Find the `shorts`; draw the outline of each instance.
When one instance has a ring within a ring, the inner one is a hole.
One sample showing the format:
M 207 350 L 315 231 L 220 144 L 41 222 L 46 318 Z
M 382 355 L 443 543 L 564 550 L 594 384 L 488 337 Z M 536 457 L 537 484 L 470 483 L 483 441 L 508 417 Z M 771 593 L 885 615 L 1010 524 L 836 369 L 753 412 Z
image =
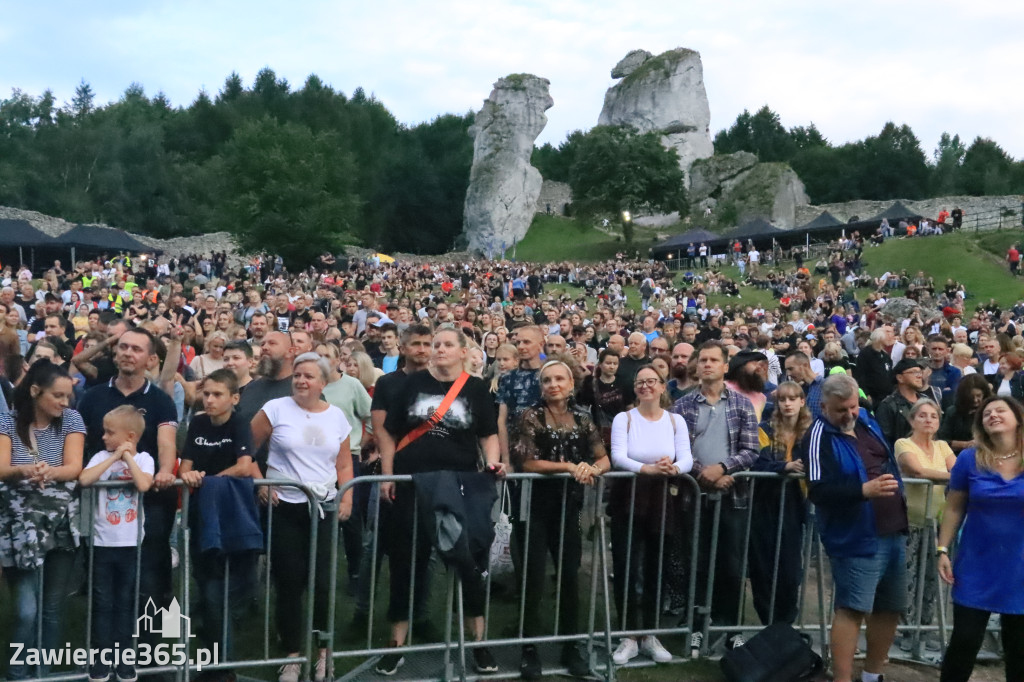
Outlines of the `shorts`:
M 906 558 L 906 535 L 898 534 L 878 538 L 878 549 L 873 557 L 830 557 L 835 590 L 834 603 L 836 607 L 864 613 L 879 612 L 901 613 L 906 609 L 908 597 Z

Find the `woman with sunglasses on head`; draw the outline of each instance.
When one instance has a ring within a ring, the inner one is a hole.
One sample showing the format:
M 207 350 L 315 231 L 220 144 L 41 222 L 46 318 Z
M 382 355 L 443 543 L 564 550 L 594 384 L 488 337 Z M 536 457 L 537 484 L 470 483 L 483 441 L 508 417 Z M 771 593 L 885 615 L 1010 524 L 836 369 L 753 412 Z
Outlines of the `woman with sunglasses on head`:
M 984 402 L 976 415 L 974 429 L 976 446 L 965 450 L 959 455 L 951 471 L 937 549 L 938 573 L 942 580 L 952 586 L 953 630 L 943 661 L 940 682 L 965 682 L 969 680 L 992 613 L 1000 613 L 1006 681 L 1024 681 L 1024 566 L 1024 526 L 1020 523 L 1024 513 L 1024 410 L 1014 399 L 994 396 Z M 951 561 L 949 547 L 958 536 L 955 560 Z
M 683 418 L 664 409 L 661 405 L 667 382 L 650 364 L 638 368 L 633 382 L 638 406 L 615 416 L 612 427 L 612 463 L 615 468 L 639 474 L 636 479 L 619 479 L 612 489 L 608 510 L 610 516 L 615 596 L 621 625 L 626 629 L 650 629 L 656 626 L 658 611 L 659 579 L 663 563 L 660 549 L 663 531 L 666 557 L 680 528 L 684 491 L 671 478 L 690 471 L 693 463 L 687 426 Z M 672 656 L 654 636 L 646 636 L 638 643 L 634 637 L 623 638 L 613 655 L 614 663 L 623 665 L 642 652 L 658 663 L 670 662 Z M 667 500 L 667 508 L 663 508 L 662 500 Z

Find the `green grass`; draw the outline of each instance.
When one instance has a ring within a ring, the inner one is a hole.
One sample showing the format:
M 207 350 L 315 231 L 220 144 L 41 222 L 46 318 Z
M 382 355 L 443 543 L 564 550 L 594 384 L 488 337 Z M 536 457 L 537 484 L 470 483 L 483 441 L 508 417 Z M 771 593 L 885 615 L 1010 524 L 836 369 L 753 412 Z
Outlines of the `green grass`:
M 615 257 L 616 251 L 625 249 L 621 239 L 617 242 L 606 234 L 580 222 L 567 218 L 538 214 L 534 219 L 527 236 L 516 246 L 516 259 L 522 261 L 549 262 L 569 260 L 578 261 L 600 261 Z

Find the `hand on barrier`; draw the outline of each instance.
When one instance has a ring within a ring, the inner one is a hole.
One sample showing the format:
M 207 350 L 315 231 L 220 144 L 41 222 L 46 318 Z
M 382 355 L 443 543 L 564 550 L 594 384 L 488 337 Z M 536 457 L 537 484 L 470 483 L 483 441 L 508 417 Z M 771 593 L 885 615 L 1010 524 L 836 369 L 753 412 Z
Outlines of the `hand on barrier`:
M 183 482 L 186 485 L 191 488 L 197 488 L 201 486 L 206 473 L 193 470 L 181 474 L 181 478 Z
M 899 483 L 892 474 L 883 474 L 877 478 L 867 482 L 862 485 L 862 494 L 867 499 L 894 496 L 899 490 Z
M 393 502 L 395 498 L 395 484 L 391 481 L 387 481 L 380 484 L 380 498 L 389 503 Z
M 598 473 L 597 468 L 586 462 L 581 462 L 571 467 L 570 472 L 576 481 L 585 485 L 593 485 L 595 481 L 595 477 Z
M 720 490 L 727 490 L 731 488 L 735 483 L 735 479 L 730 475 L 724 475 L 719 477 L 714 484 L 715 489 Z
M 265 506 L 270 503 L 276 506 L 279 501 L 278 494 L 274 488 L 264 486 L 259 489 L 258 496 L 261 504 Z
M 158 472 L 154 478 L 154 485 L 158 490 L 166 488 L 173 485 L 176 479 L 173 473 L 167 472 Z
M 787 473 L 800 474 L 804 473 L 804 466 L 802 460 L 794 460 L 789 462 L 785 465 L 784 470 Z

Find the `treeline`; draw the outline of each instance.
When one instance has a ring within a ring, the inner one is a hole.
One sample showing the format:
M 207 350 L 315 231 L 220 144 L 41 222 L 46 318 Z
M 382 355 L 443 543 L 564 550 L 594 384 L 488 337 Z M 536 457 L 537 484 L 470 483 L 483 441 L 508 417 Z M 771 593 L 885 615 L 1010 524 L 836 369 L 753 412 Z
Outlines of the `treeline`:
M 714 138 L 715 154 L 751 151 L 763 162 L 787 162 L 803 181 L 812 202 L 818 204 L 863 199 L 884 200 L 900 198 L 915 199 L 956 194 L 979 196 L 1024 193 L 1024 162 L 1016 161 L 992 140 L 978 137 L 968 146 L 956 135 L 943 134 L 930 159 L 909 126 L 886 123 L 878 135 L 840 145 L 832 145 L 813 124 L 786 129 L 775 112 L 765 106 L 753 114 L 745 110 L 728 129 L 720 131 Z M 557 148 L 549 143 L 535 150 L 532 161 L 546 179 L 571 182 L 578 151 L 586 135 L 575 130 Z
M 0 204 L 39 211 L 77 222 L 104 222 L 145 235 L 168 237 L 226 230 L 236 235 L 244 249 L 277 251 L 292 262 L 308 262 L 324 251 L 354 242 L 378 249 L 433 253 L 449 250 L 459 238 L 472 155 L 472 140 L 467 133 L 474 115 L 446 115 L 413 127 L 401 125 L 382 103 L 357 88 L 350 97 L 329 87 L 312 74 L 298 90 L 266 67 L 247 89 L 238 74 L 231 74 L 214 98 L 202 91 L 188 107 L 172 107 L 164 95 L 147 96 L 141 85 L 132 84 L 118 101 L 99 107 L 91 87 L 83 81 L 71 102 L 60 107 L 49 90 L 36 98 L 18 90 L 0 102 Z
M 976 196 L 1024 193 L 1024 162 L 1014 160 L 994 140 L 978 137 L 968 146 L 958 136 L 944 133 L 930 158 L 923 151 L 920 141 L 909 126 L 887 122 L 878 135 L 840 145 L 832 145 L 813 124 L 785 129 L 777 113 L 765 106 L 752 115 L 746 109 L 728 129 L 720 131 L 714 138 L 715 152 L 720 155 L 744 150 L 756 154 L 761 161 L 779 161 L 788 163 L 802 179 L 812 202 L 817 204 L 863 199 L 884 200 L 900 198 L 913 199 L 959 194 Z

